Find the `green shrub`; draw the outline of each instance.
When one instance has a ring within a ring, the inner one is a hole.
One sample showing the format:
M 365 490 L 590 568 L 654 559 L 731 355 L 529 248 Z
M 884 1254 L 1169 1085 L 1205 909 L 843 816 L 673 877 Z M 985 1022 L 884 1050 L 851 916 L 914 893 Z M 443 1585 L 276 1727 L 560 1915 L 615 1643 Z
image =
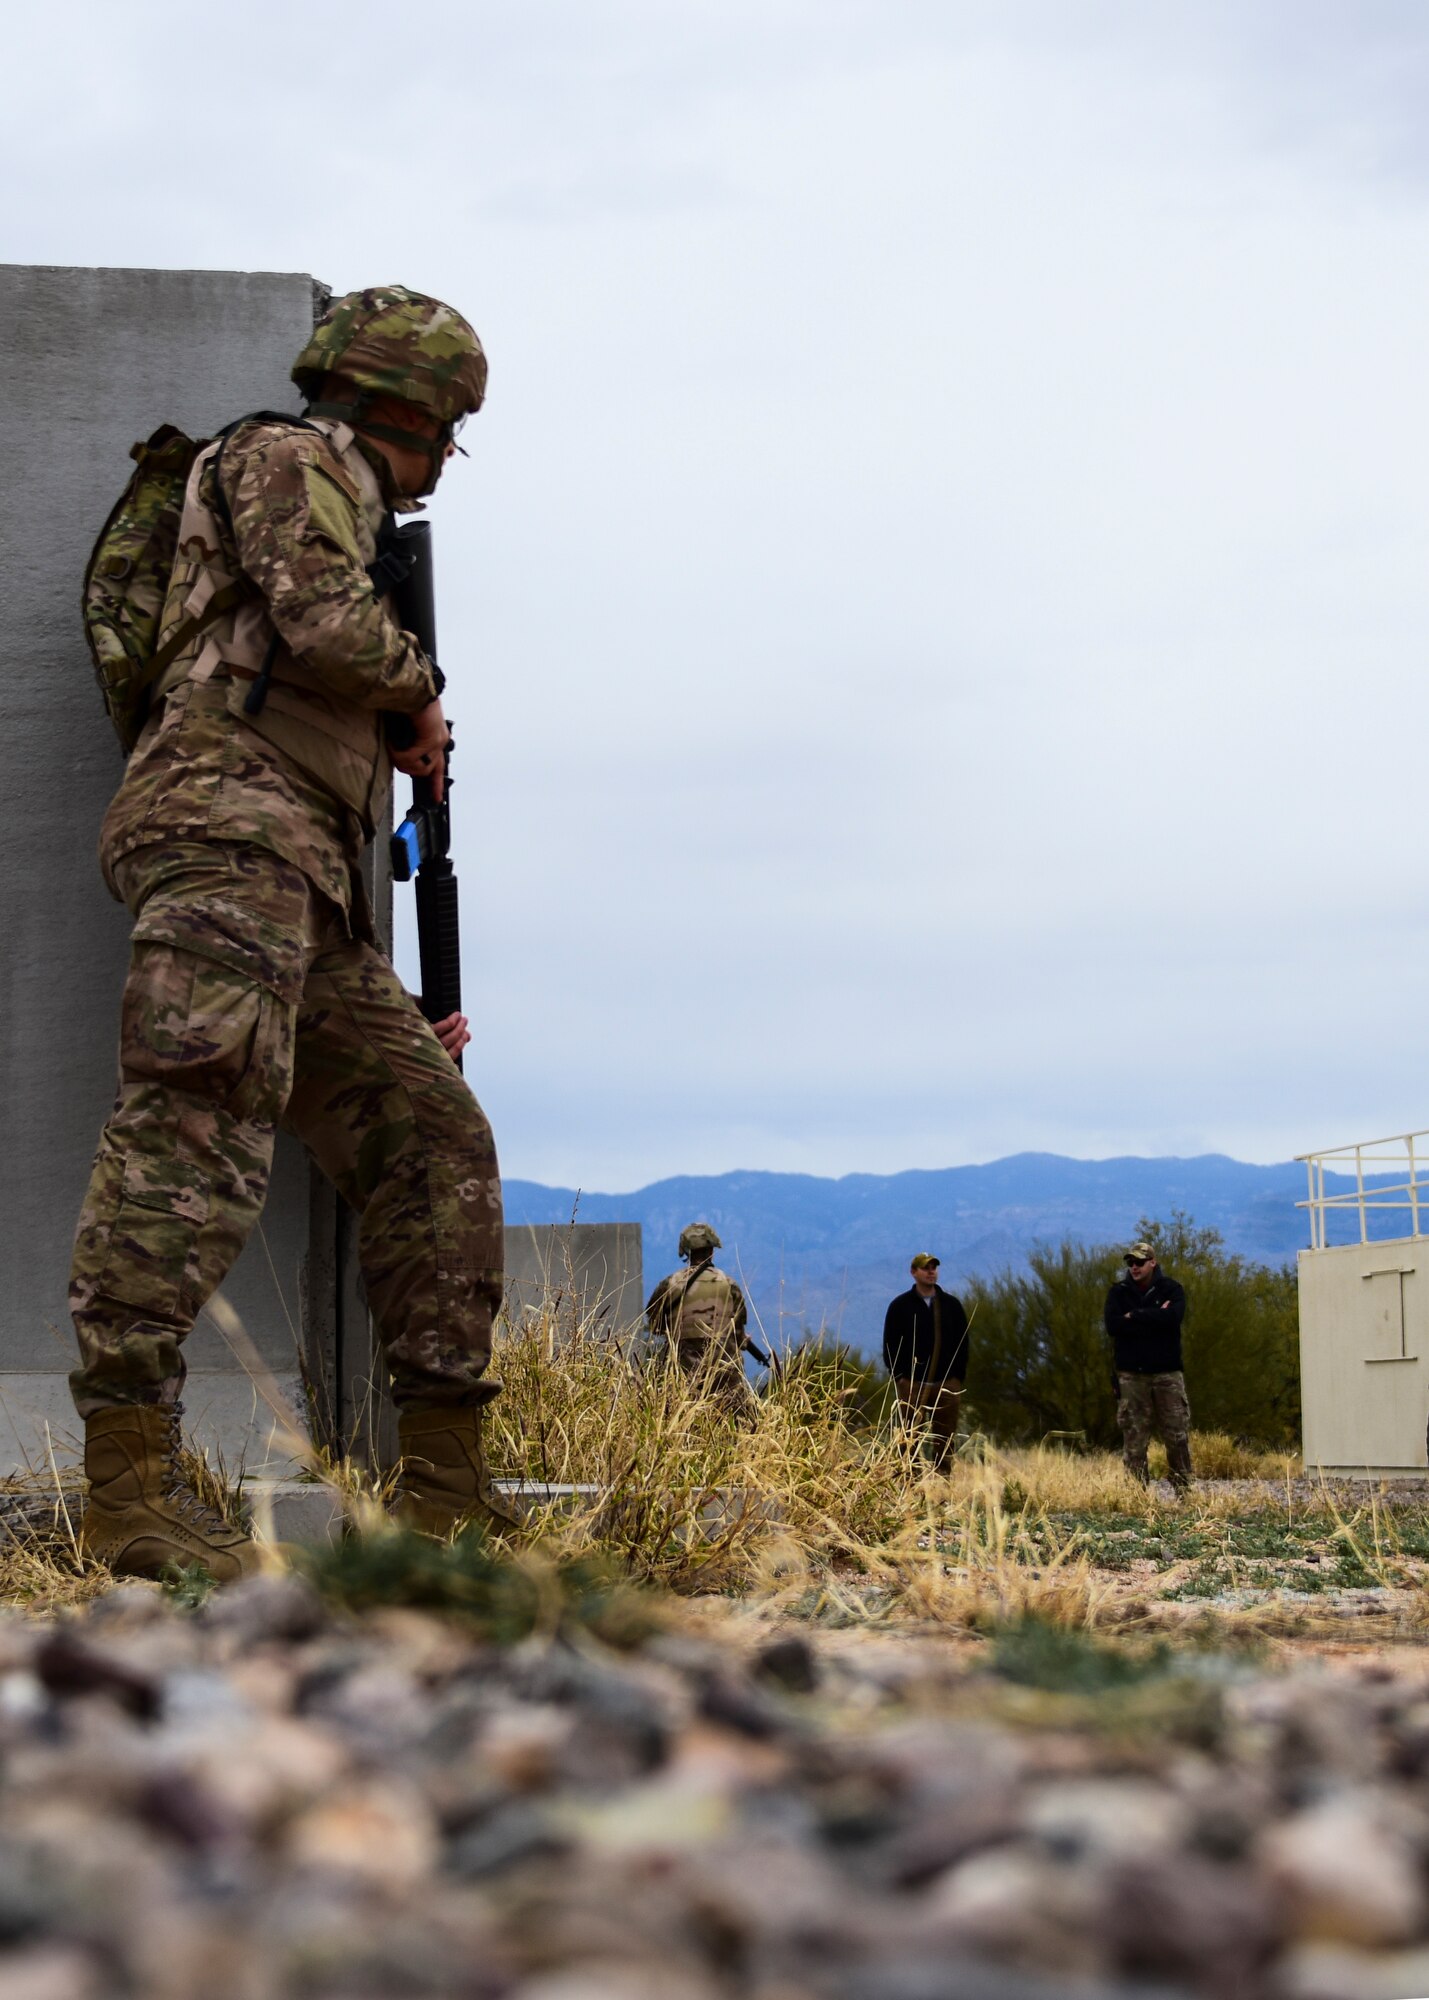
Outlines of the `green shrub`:
M 1056 1433 L 1079 1433 L 1087 1446 L 1111 1449 L 1118 1445 L 1111 1347 L 1102 1322 L 1106 1294 L 1123 1271 L 1120 1249 L 1069 1241 L 1032 1252 L 1027 1270 L 970 1281 L 963 1298 L 973 1318 L 973 1362 L 969 1388 L 979 1421 L 1001 1439 L 1031 1444 Z M 1189 1304 L 1182 1335 L 1188 1394 L 1196 1427 L 1244 1445 L 1293 1448 L 1299 1437 L 1298 1302 L 1294 1269 L 1262 1267 L 1226 1250 L 1217 1230 L 1199 1227 L 1178 1211 L 1167 1224 L 1143 1218 L 1134 1232 L 1154 1243 L 1162 1268 L 1184 1286 Z

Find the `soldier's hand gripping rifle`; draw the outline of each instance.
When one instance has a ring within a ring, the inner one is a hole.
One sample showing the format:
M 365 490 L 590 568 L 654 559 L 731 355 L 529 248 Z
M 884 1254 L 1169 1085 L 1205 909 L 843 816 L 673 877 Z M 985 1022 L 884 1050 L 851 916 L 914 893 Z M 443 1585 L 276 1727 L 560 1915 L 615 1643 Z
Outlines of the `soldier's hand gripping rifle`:
M 450 745 L 444 753 L 444 782 L 440 803 L 431 778 L 413 778 L 413 804 L 390 841 L 392 876 L 398 882 L 415 879 L 421 985 L 420 1007 L 429 1022 L 439 1022 L 461 1009 L 458 883 L 450 857 Z M 417 639 L 429 661 L 437 661 L 431 524 L 424 520 L 399 523 L 390 517 L 379 540 L 378 555 L 369 572 L 378 595 L 389 594 L 398 625 Z M 415 726 L 406 714 L 389 713 L 384 720 L 389 745 L 402 750 L 415 741 Z

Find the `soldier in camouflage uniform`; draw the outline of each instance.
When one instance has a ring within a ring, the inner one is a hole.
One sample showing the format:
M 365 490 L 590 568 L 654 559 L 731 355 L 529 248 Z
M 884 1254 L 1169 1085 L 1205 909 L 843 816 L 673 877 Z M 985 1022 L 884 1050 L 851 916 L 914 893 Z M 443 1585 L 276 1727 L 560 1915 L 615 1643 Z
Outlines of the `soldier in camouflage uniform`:
M 440 784 L 446 733 L 439 671 L 378 597 L 367 572 L 385 514 L 413 511 L 437 483 L 457 428 L 483 401 L 487 369 L 476 333 L 449 307 L 396 286 L 351 294 L 331 307 L 292 370 L 309 406 L 304 420 L 253 418 L 199 455 L 189 481 L 160 644 L 226 589 L 237 601 L 172 660 L 101 832 L 104 878 L 136 920 L 122 1010 L 119 1094 L 101 1140 L 78 1227 L 70 1296 L 81 1361 L 70 1382 L 86 1431 L 85 1549 L 127 1573 L 201 1561 L 222 1581 L 254 1566 L 253 1545 L 199 1506 L 174 1473 L 186 1333 L 237 1257 L 263 1206 L 277 1124 L 293 1129 L 360 1216 L 358 1255 L 391 1375 L 404 1459 L 402 1510 L 415 1527 L 442 1534 L 468 1513 L 493 1514 L 480 1432 L 493 1316 L 502 1288 L 502 1200 L 492 1131 L 451 1059 L 470 1037 L 459 1015 L 432 1030 L 377 945 L 357 866 L 384 815 L 392 765 Z M 382 716 L 394 710 L 413 719 L 413 746 L 388 752 Z M 264 670 L 272 677 L 261 713 L 244 704 Z
M 687 1266 L 660 1280 L 647 1303 L 646 1316 L 651 1335 L 666 1341 L 666 1352 L 703 1391 L 720 1402 L 736 1417 L 748 1417 L 754 1401 L 743 1371 L 742 1352 L 746 1344 L 747 1306 L 741 1288 L 712 1262 L 714 1251 L 723 1246 L 711 1225 L 696 1222 L 683 1229 L 677 1247 Z
M 1181 1329 L 1186 1303 L 1183 1287 L 1160 1270 L 1152 1244 L 1144 1241 L 1131 1245 L 1124 1255 L 1126 1275 L 1110 1289 L 1104 1311 L 1105 1328 L 1112 1341 L 1124 1464 L 1143 1484 L 1148 1480 L 1147 1446 L 1158 1428 L 1166 1450 L 1170 1479 L 1179 1492 L 1189 1488 L 1193 1475 L 1189 1444 L 1190 1413 L 1182 1368 Z

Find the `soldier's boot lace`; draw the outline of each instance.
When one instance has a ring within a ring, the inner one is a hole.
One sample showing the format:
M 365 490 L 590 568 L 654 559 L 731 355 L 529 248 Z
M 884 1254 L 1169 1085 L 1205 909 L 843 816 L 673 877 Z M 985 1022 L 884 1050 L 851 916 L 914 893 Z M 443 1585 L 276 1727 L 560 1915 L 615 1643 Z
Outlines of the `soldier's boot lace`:
M 399 1523 L 422 1533 L 444 1539 L 468 1522 L 476 1522 L 488 1531 L 509 1535 L 520 1526 L 519 1519 L 493 1490 L 482 1438 L 482 1412 L 479 1405 L 403 1409 L 399 1414 L 398 1427 L 402 1464 L 400 1484 L 392 1512 Z
M 255 1544 L 197 1496 L 184 1478 L 179 1464 L 180 1406 L 125 1405 L 98 1411 L 85 1421 L 85 1470 L 90 1490 L 79 1533 L 81 1549 L 121 1575 L 156 1576 L 171 1565 L 181 1568 L 201 1565 L 221 1584 L 258 1571 L 262 1560 Z

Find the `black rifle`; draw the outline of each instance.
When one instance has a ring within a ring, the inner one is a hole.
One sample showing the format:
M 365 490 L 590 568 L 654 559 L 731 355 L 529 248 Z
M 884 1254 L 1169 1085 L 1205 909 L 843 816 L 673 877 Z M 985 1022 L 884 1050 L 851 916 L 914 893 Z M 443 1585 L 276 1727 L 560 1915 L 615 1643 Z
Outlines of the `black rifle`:
M 415 879 L 421 985 L 420 1007 L 429 1022 L 438 1022 L 461 1009 L 458 881 L 449 855 L 450 837 L 450 745 L 444 753 L 443 797 L 438 803 L 432 779 L 413 778 L 413 803 L 390 842 L 392 876 L 398 882 Z M 393 612 L 400 627 L 414 636 L 433 665 L 437 660 L 431 524 L 424 520 L 401 523 L 389 516 L 379 540 L 377 559 L 369 570 L 377 595 L 391 594 Z M 403 750 L 415 742 L 415 728 L 410 715 L 389 712 L 384 721 L 390 747 Z

